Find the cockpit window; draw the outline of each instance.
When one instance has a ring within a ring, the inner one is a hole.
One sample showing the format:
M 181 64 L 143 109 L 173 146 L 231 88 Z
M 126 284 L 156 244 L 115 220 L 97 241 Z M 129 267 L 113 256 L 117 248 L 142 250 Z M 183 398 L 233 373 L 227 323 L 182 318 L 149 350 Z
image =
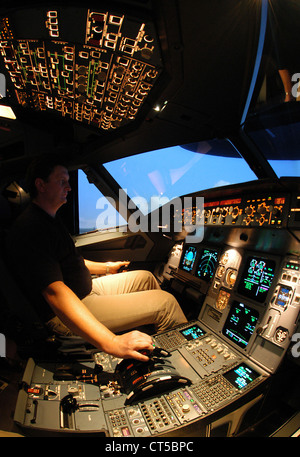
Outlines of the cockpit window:
M 272 122 L 267 122 L 258 129 L 245 129 L 248 135 L 264 155 L 275 172 L 278 177 L 285 177 L 289 176 L 296 177 L 300 177 L 300 152 L 299 148 L 300 142 L 300 122 L 293 122 L 286 124 L 277 124 L 274 117 Z
M 278 177 L 289 176 L 300 177 L 300 153 L 299 149 L 300 139 L 300 54 L 296 52 L 294 47 L 300 32 L 300 3 L 296 1 L 277 0 L 268 2 L 266 27 L 260 34 L 264 37 L 261 53 L 257 52 L 257 59 L 261 62 L 252 96 L 250 107 L 243 125 L 244 132 L 250 137 L 252 141 L 269 163 Z
M 89 182 L 85 174 L 82 170 L 78 170 L 78 199 L 79 221 L 79 234 L 90 232 L 95 230 L 112 229 L 127 224 L 126 220 L 122 217 L 116 209 L 116 206 L 112 200 L 104 196 L 95 185 Z
M 299 85 L 300 75 L 300 57 L 298 52 L 295 52 L 295 44 L 298 40 L 300 29 L 300 2 L 292 0 L 288 2 L 284 0 L 277 0 L 266 3 L 268 5 L 265 26 L 261 31 L 262 46 L 257 50 L 257 58 L 260 62 L 260 66 L 250 108 L 251 114 L 268 110 L 272 107 L 299 101 L 300 95 Z
M 213 140 L 196 143 L 189 145 L 172 147 L 164 149 L 147 152 L 117 160 L 104 164 L 106 169 L 126 192 L 144 214 L 147 214 L 166 203 L 174 198 L 194 192 L 215 187 L 225 186 L 257 179 L 255 175 L 229 142 L 225 140 Z
M 240 156 L 231 144 L 225 140 L 211 140 L 182 146 L 178 146 L 139 154 L 106 163 L 105 167 L 119 185 L 128 195 L 144 215 L 148 214 L 174 198 L 191 193 L 211 188 L 230 185 L 257 179 L 255 175 L 244 160 Z M 110 198 L 106 198 L 94 185 L 89 183 L 83 171 L 79 170 L 78 178 L 79 188 L 79 227 L 80 233 L 88 232 L 93 230 L 110 229 L 127 224 L 126 220 L 117 212 L 115 204 Z

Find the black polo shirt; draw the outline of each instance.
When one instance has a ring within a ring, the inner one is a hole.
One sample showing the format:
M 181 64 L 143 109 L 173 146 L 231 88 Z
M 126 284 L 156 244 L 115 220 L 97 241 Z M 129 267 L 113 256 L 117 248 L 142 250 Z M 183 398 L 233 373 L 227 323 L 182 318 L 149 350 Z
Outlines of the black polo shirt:
M 89 271 L 84 264 L 84 260 L 77 250 L 73 240 L 58 216 L 52 217 L 38 206 L 32 203 L 25 210 L 16 221 L 8 237 L 8 253 L 12 266 L 23 289 L 32 302 L 41 319 L 46 321 L 54 317 L 54 313 L 50 307 L 43 298 L 41 293 L 47 286 L 56 281 L 62 281 L 81 299 L 90 293 L 92 285 L 92 279 Z

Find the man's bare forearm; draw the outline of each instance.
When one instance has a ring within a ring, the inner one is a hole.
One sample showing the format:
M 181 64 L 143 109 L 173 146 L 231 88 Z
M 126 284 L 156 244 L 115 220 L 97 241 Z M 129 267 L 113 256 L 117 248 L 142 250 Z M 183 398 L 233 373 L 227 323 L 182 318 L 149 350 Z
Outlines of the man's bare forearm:
M 126 358 L 132 357 L 141 360 L 149 360 L 138 351 L 145 349 L 152 350 L 152 340 L 150 336 L 143 333 L 135 331 L 120 335 L 116 335 L 94 317 L 77 296 L 61 281 L 56 281 L 49 285 L 43 292 L 44 297 L 55 313 L 61 320 L 72 332 L 81 337 L 98 349 L 117 357 Z
M 62 281 L 56 281 L 48 286 L 43 293 L 44 297 L 55 313 L 70 330 L 77 335 L 85 339 L 96 347 L 105 351 L 109 348 L 104 345 L 109 345 L 109 341 L 113 339 L 115 335 L 95 318 L 86 307 L 78 298 L 71 289 L 67 287 Z
M 126 261 L 108 262 L 105 263 L 101 262 L 96 262 L 85 259 L 84 260 L 85 264 L 91 274 L 102 275 L 104 275 L 108 273 L 113 274 L 117 273 L 121 267 L 128 266 L 130 262 Z

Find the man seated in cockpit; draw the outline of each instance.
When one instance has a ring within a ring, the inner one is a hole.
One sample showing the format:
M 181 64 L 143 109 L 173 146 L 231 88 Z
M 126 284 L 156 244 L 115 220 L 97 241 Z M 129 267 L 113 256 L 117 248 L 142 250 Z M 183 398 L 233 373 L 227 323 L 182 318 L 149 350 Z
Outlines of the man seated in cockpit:
M 51 153 L 32 162 L 27 174 L 27 182 L 31 200 L 29 205 L 16 221 L 11 231 L 8 242 L 8 248 L 15 272 L 27 294 L 35 305 L 36 311 L 49 328 L 59 327 L 62 332 L 76 334 L 101 350 L 117 357 L 147 360 L 146 356 L 139 351 L 152 349 L 152 340 L 150 336 L 137 330 L 127 331 L 135 327 L 147 324 L 154 324 L 157 331 L 162 331 L 187 321 L 176 299 L 170 294 L 161 290 L 154 276 L 149 271 L 131 271 L 124 273 L 117 273 L 122 266 L 126 266 L 129 262 L 95 262 L 83 259 L 76 248 L 72 239 L 57 214 L 58 209 L 66 202 L 70 187 L 68 170 L 58 157 Z M 103 275 L 93 279 L 91 275 Z M 115 332 L 126 332 L 117 336 Z

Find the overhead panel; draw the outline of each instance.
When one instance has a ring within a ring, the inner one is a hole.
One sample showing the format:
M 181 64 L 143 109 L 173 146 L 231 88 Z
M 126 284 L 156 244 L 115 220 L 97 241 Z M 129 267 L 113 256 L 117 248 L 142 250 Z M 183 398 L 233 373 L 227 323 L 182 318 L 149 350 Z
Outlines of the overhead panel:
M 52 112 L 64 118 L 69 118 L 80 123 L 106 131 L 120 127 L 136 119 L 159 76 L 162 70 L 160 52 L 154 24 L 149 20 L 144 21 L 136 17 L 100 9 L 68 8 L 59 10 L 35 9 L 20 10 L 0 20 L 0 54 L 8 77 L 13 85 L 18 105 L 40 112 Z

